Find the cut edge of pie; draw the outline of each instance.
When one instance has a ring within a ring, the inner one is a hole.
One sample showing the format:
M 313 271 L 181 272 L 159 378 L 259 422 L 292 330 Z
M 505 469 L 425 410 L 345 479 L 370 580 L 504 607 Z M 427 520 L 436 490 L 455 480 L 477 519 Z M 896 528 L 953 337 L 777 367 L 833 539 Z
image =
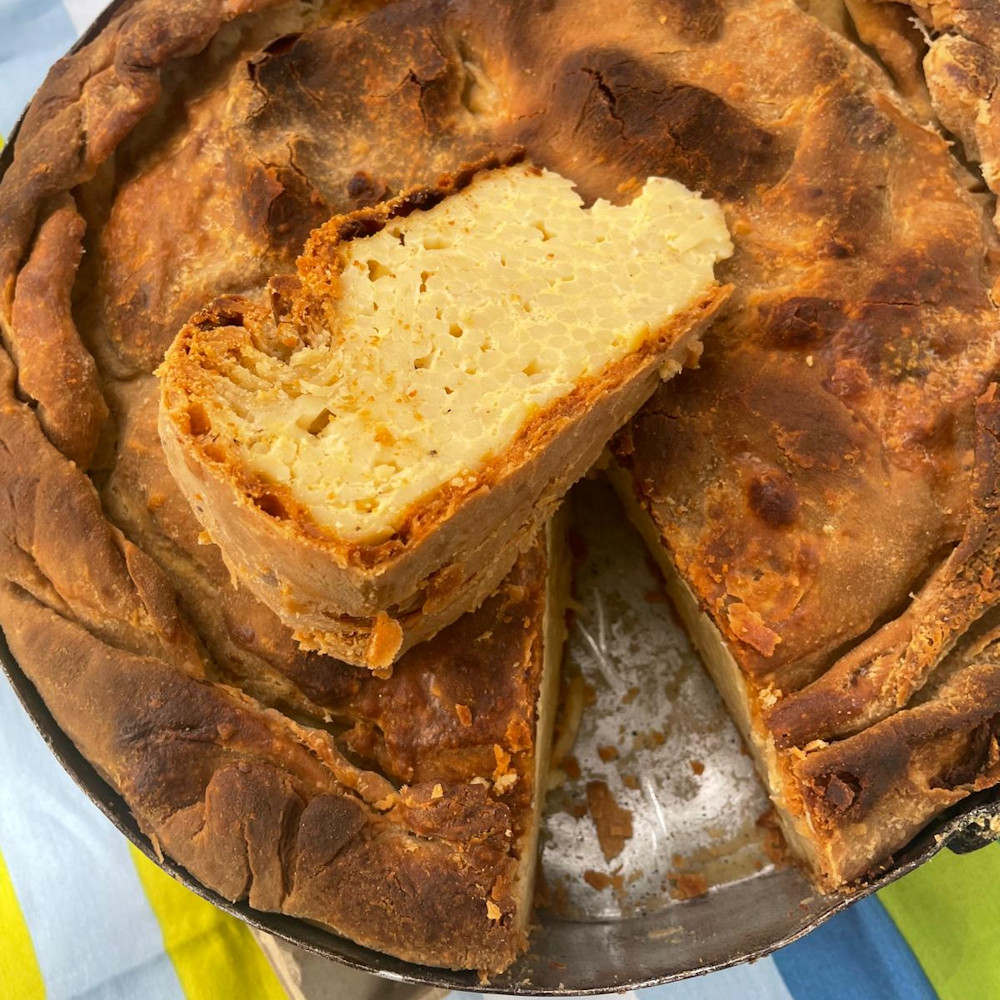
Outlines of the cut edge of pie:
M 729 643 L 681 573 L 670 553 L 668 538 L 660 530 L 625 456 L 619 455 L 607 462 L 607 475 L 662 574 L 667 593 L 751 753 L 775 809 L 786 845 L 824 891 L 847 890 L 860 878 L 871 875 L 938 813 L 972 793 L 1000 782 L 1000 762 L 990 757 L 989 744 L 992 721 L 1000 710 L 1000 666 L 996 662 L 1000 628 L 987 629 L 958 659 L 959 663 L 929 697 L 843 739 L 785 746 L 768 718 L 783 697 L 768 683 L 759 683 L 738 664 Z

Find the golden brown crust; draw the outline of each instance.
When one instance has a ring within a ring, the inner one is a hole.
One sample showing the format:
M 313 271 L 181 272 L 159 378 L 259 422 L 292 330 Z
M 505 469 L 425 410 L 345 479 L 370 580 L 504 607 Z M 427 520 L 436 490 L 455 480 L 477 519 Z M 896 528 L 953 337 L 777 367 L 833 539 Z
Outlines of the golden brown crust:
M 987 185 L 994 195 L 1000 194 L 1000 109 L 996 92 L 1000 75 L 1000 6 L 993 0 L 972 4 L 962 0 L 924 3 L 913 0 L 858 0 L 858 10 L 870 9 L 862 17 L 896 22 L 897 28 L 886 32 L 885 44 L 897 49 L 908 28 L 903 17 L 917 15 L 925 36 L 923 70 L 933 109 L 941 126 L 960 141 L 965 156 L 980 167 Z
M 941 549 L 962 535 L 975 401 L 997 363 L 987 234 L 976 202 L 961 189 L 943 141 L 913 123 L 881 92 L 859 90 L 860 69 L 826 38 L 804 32 L 827 84 L 817 95 L 810 80 L 788 94 L 805 91 L 773 141 L 794 150 L 793 165 L 777 185 L 729 206 L 739 247 L 728 269 L 738 282 L 737 307 L 715 332 L 717 351 L 707 351 L 701 370 L 660 391 L 621 443 L 634 449 L 637 475 L 648 482 L 676 558 L 733 640 L 743 665 L 786 690 L 816 676 L 830 655 L 900 603 Z
M 998 563 L 997 508 L 1000 501 L 1000 404 L 995 400 L 995 383 L 976 404 L 978 435 L 970 490 L 968 519 L 962 539 L 932 575 L 904 613 L 838 659 L 819 679 L 785 698 L 767 714 L 767 723 L 781 746 L 805 745 L 814 739 L 827 739 L 860 731 L 906 706 L 965 634 L 1000 597 L 995 569 Z
M 860 40 L 877 52 L 892 77 L 898 91 L 911 104 L 919 120 L 930 122 L 935 117 L 921 63 L 927 51 L 927 43 L 922 33 L 912 22 L 912 16 L 903 4 L 875 2 L 868 0 L 845 0 L 845 5 Z
M 350 727 L 337 740 L 321 729 L 306 730 L 225 684 L 217 672 L 238 663 L 208 665 L 164 571 L 105 522 L 90 482 L 46 442 L 30 410 L 12 397 L 9 361 L 1 359 L 8 376 L 0 417 L 5 494 L 13 502 L 1 510 L 8 580 L 0 596 L 0 608 L 10 648 L 63 728 L 128 803 L 150 837 L 207 884 L 232 899 L 308 918 L 364 943 L 415 961 L 497 970 L 508 965 L 523 942 L 525 916 L 515 910 L 519 839 L 529 822 L 534 794 L 534 703 L 540 679 L 545 556 L 540 546 L 532 549 L 482 614 L 463 621 L 461 633 L 422 647 L 418 658 L 401 662 L 396 680 L 379 686 L 366 672 L 315 661 L 304 675 L 315 705 Z M 495 747 L 503 747 L 519 780 L 501 795 L 494 794 Z M 499 681 L 486 693 L 471 680 L 481 657 Z M 469 730 L 453 712 L 456 695 L 480 724 Z M 74 538 L 48 528 L 57 521 L 80 526 Z M 374 769 L 366 772 L 349 763 L 340 746 Z M 499 920 L 487 917 L 487 899 L 501 911 Z
M 84 301 L 75 314 L 89 321 L 84 341 L 96 351 L 118 424 L 118 449 L 104 473 L 104 510 L 90 482 L 52 449 L 41 428 L 71 457 L 85 460 L 95 444 L 101 397 L 61 397 L 30 369 L 45 375 L 41 345 L 33 345 L 20 373 L 39 405 L 33 410 L 17 400 L 6 357 L 0 459 L 4 490 L 0 501 L 5 579 L 2 616 L 12 647 L 63 726 L 128 802 L 153 840 L 219 892 L 329 925 L 361 942 L 416 961 L 498 971 L 523 947 L 527 913 L 518 911 L 516 880 L 524 875 L 517 841 L 529 824 L 534 792 L 534 707 L 541 661 L 544 555 L 534 548 L 522 559 L 520 574 L 490 605 L 488 628 L 479 618 L 454 650 L 447 637 L 426 648 L 412 669 L 401 664 L 398 698 L 388 689 L 362 697 L 364 683 L 346 667 L 296 649 L 287 631 L 248 596 L 230 589 L 216 553 L 198 545 L 197 531 L 165 468 L 156 443 L 153 381 L 142 377 L 118 383 L 115 374 L 136 375 L 136 358 L 155 358 L 137 312 L 128 331 L 110 322 L 99 301 Z M 70 202 L 59 202 L 35 239 L 30 266 L 20 269 L 21 319 L 3 330 L 15 350 L 28 339 L 29 321 L 51 300 L 48 316 L 65 317 L 79 251 L 79 219 Z M 319 753 L 300 729 L 229 687 L 235 682 L 276 704 L 340 720 L 335 727 L 370 771 L 357 770 L 323 733 Z M 457 684 L 466 710 L 485 724 L 441 738 L 440 747 L 424 742 L 432 722 L 455 710 L 445 699 Z M 66 141 L 70 155 L 84 155 L 70 136 L 29 118 L 17 150 L 45 163 L 44 143 Z M 487 696 L 463 678 L 481 656 L 505 682 Z M 505 747 L 519 781 L 499 794 L 492 789 L 496 746 Z M 15 216 L 28 196 L 16 169 L 5 178 L 1 207 Z M 163 12 L 137 6 L 129 38 L 156 29 Z M 76 349 L 71 325 L 44 329 L 71 363 Z M 88 275 L 106 290 L 106 254 L 98 241 Z M 392 788 L 382 769 L 398 784 L 414 782 L 387 811 L 375 794 Z M 400 729 L 402 698 L 411 717 L 427 721 L 424 731 Z M 94 61 L 93 51 L 66 71 L 82 80 Z M 141 549 L 105 520 L 105 509 L 142 545 Z M 193 51 L 208 39 L 191 30 L 183 51 Z M 58 440 L 61 425 L 76 431 L 81 442 Z M 52 524 L 72 524 L 74 532 L 51 532 Z M 114 50 L 114 28 L 101 50 Z M 99 207 L 104 179 L 92 189 Z
M 39 687 L 51 711 L 89 759 L 122 795 L 153 840 L 206 884 L 231 899 L 248 899 L 251 905 L 311 919 L 366 945 L 418 962 L 497 971 L 509 964 L 524 942 L 511 892 L 518 862 L 511 852 L 511 810 L 483 785 L 442 781 L 440 798 L 426 782 L 402 791 L 391 805 L 370 804 L 344 787 L 277 717 L 268 716 L 223 688 L 184 675 L 162 660 L 111 649 L 88 632 L 23 594 L 6 587 L 0 599 L 11 649 Z M 45 676 L 40 666 L 57 657 L 63 676 Z M 501 910 L 501 920 L 488 919 L 487 899 Z
M 18 370 L 19 389 L 38 403 L 38 418 L 49 439 L 70 459 L 86 470 L 94 455 L 104 423 L 109 415 L 100 387 L 96 363 L 80 341 L 72 316 L 70 294 L 83 250 L 84 221 L 77 212 L 72 198 L 65 194 L 40 226 L 31 254 L 17 275 L 10 324 L 10 348 Z
M 15 275 L 30 244 L 39 214 L 50 201 L 89 179 L 144 116 L 154 107 L 160 95 L 160 70 L 171 60 L 201 51 L 224 23 L 240 14 L 275 6 L 280 0 L 179 0 L 168 7 L 155 3 L 129 2 L 94 41 L 72 57 L 66 57 L 55 64 L 28 110 L 19 135 L 14 160 L 4 176 L 4 196 L 0 212 L 0 312 L 9 320 Z
M 848 738 L 813 749 L 790 767 L 802 795 L 804 811 L 813 827 L 820 860 L 820 872 L 831 887 L 870 871 L 874 862 L 886 860 L 888 853 L 904 845 L 931 817 L 973 792 L 1000 782 L 1000 744 L 997 739 L 1000 716 L 1000 674 L 996 663 L 975 663 L 961 670 L 937 691 L 933 700 L 907 708 Z
M 775 4 L 766 6 L 809 64 L 810 79 L 760 79 L 757 53 L 740 64 L 759 86 L 738 93 L 727 80 L 717 84 L 751 120 L 768 122 L 770 161 L 782 164 L 783 174 L 738 192 L 720 190 L 738 249 L 724 275 L 738 287 L 725 319 L 715 327 L 700 369 L 662 388 L 618 440 L 616 448 L 675 565 L 724 636 L 744 672 L 761 743 L 781 745 L 777 766 L 787 787 L 774 789 L 812 838 L 817 871 L 832 885 L 854 877 L 908 839 L 935 812 L 969 792 L 969 785 L 943 792 L 913 779 L 906 806 L 881 780 L 880 753 L 909 760 L 896 736 L 923 697 L 941 720 L 953 714 L 954 739 L 937 744 L 926 735 L 926 759 L 961 760 L 961 737 L 981 724 L 955 703 L 937 703 L 937 678 L 956 669 L 946 655 L 963 632 L 993 603 L 991 531 L 995 477 L 991 402 L 975 403 L 997 370 L 997 313 L 992 301 L 992 235 L 943 141 L 910 118 L 883 78 L 829 36 Z M 821 785 L 805 787 L 798 755 L 836 765 L 838 749 L 862 746 L 875 800 L 866 827 L 826 815 Z M 632 93 L 612 87 L 612 104 L 620 114 Z M 815 739 L 837 740 L 823 750 L 809 749 Z

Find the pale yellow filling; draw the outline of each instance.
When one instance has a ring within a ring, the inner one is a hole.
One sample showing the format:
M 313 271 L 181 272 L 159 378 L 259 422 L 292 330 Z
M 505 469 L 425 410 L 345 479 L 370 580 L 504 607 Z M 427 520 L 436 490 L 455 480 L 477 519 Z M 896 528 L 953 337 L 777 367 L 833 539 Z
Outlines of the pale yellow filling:
M 229 411 L 223 417 L 250 472 L 291 489 L 318 524 L 351 542 L 377 542 L 394 532 L 410 506 L 452 481 L 457 485 L 507 448 L 533 415 L 571 392 L 577 384 L 636 351 L 681 311 L 693 305 L 713 285 L 715 263 L 733 252 L 720 207 L 669 179 L 651 178 L 630 205 L 617 206 L 602 200 L 585 209 L 568 179 L 521 165 L 480 174 L 469 186 L 428 211 L 416 211 L 374 235 L 340 245 L 341 288 L 325 329 L 294 348 L 286 361 L 264 353 L 231 375 L 220 390 Z

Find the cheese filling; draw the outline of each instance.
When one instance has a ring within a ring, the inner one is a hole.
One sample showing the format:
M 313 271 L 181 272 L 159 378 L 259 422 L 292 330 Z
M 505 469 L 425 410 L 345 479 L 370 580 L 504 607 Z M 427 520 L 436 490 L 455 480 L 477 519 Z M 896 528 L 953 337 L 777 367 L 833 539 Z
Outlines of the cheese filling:
M 568 179 L 520 164 L 484 173 L 431 209 L 392 220 L 377 234 L 340 243 L 335 250 L 339 284 L 321 329 L 304 338 L 289 325 L 278 327 L 278 339 L 293 334 L 288 350 L 256 349 L 226 370 L 209 405 L 214 426 L 228 433 L 251 475 L 289 488 L 319 526 L 351 542 L 375 543 L 393 534 L 411 507 L 450 482 L 459 486 L 493 457 L 503 453 L 532 417 L 658 336 L 675 315 L 698 302 L 714 282 L 713 265 L 733 251 L 720 208 L 674 181 L 652 177 L 628 206 L 599 201 L 586 209 Z

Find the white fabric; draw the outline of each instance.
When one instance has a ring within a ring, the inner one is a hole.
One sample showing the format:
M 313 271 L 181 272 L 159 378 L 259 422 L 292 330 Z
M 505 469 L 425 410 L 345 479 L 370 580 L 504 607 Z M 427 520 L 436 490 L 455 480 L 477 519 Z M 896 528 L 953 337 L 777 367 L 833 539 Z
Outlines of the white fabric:
M 106 5 L 105 0 L 63 0 L 63 5 L 77 33 L 82 34 L 96 18 Z

